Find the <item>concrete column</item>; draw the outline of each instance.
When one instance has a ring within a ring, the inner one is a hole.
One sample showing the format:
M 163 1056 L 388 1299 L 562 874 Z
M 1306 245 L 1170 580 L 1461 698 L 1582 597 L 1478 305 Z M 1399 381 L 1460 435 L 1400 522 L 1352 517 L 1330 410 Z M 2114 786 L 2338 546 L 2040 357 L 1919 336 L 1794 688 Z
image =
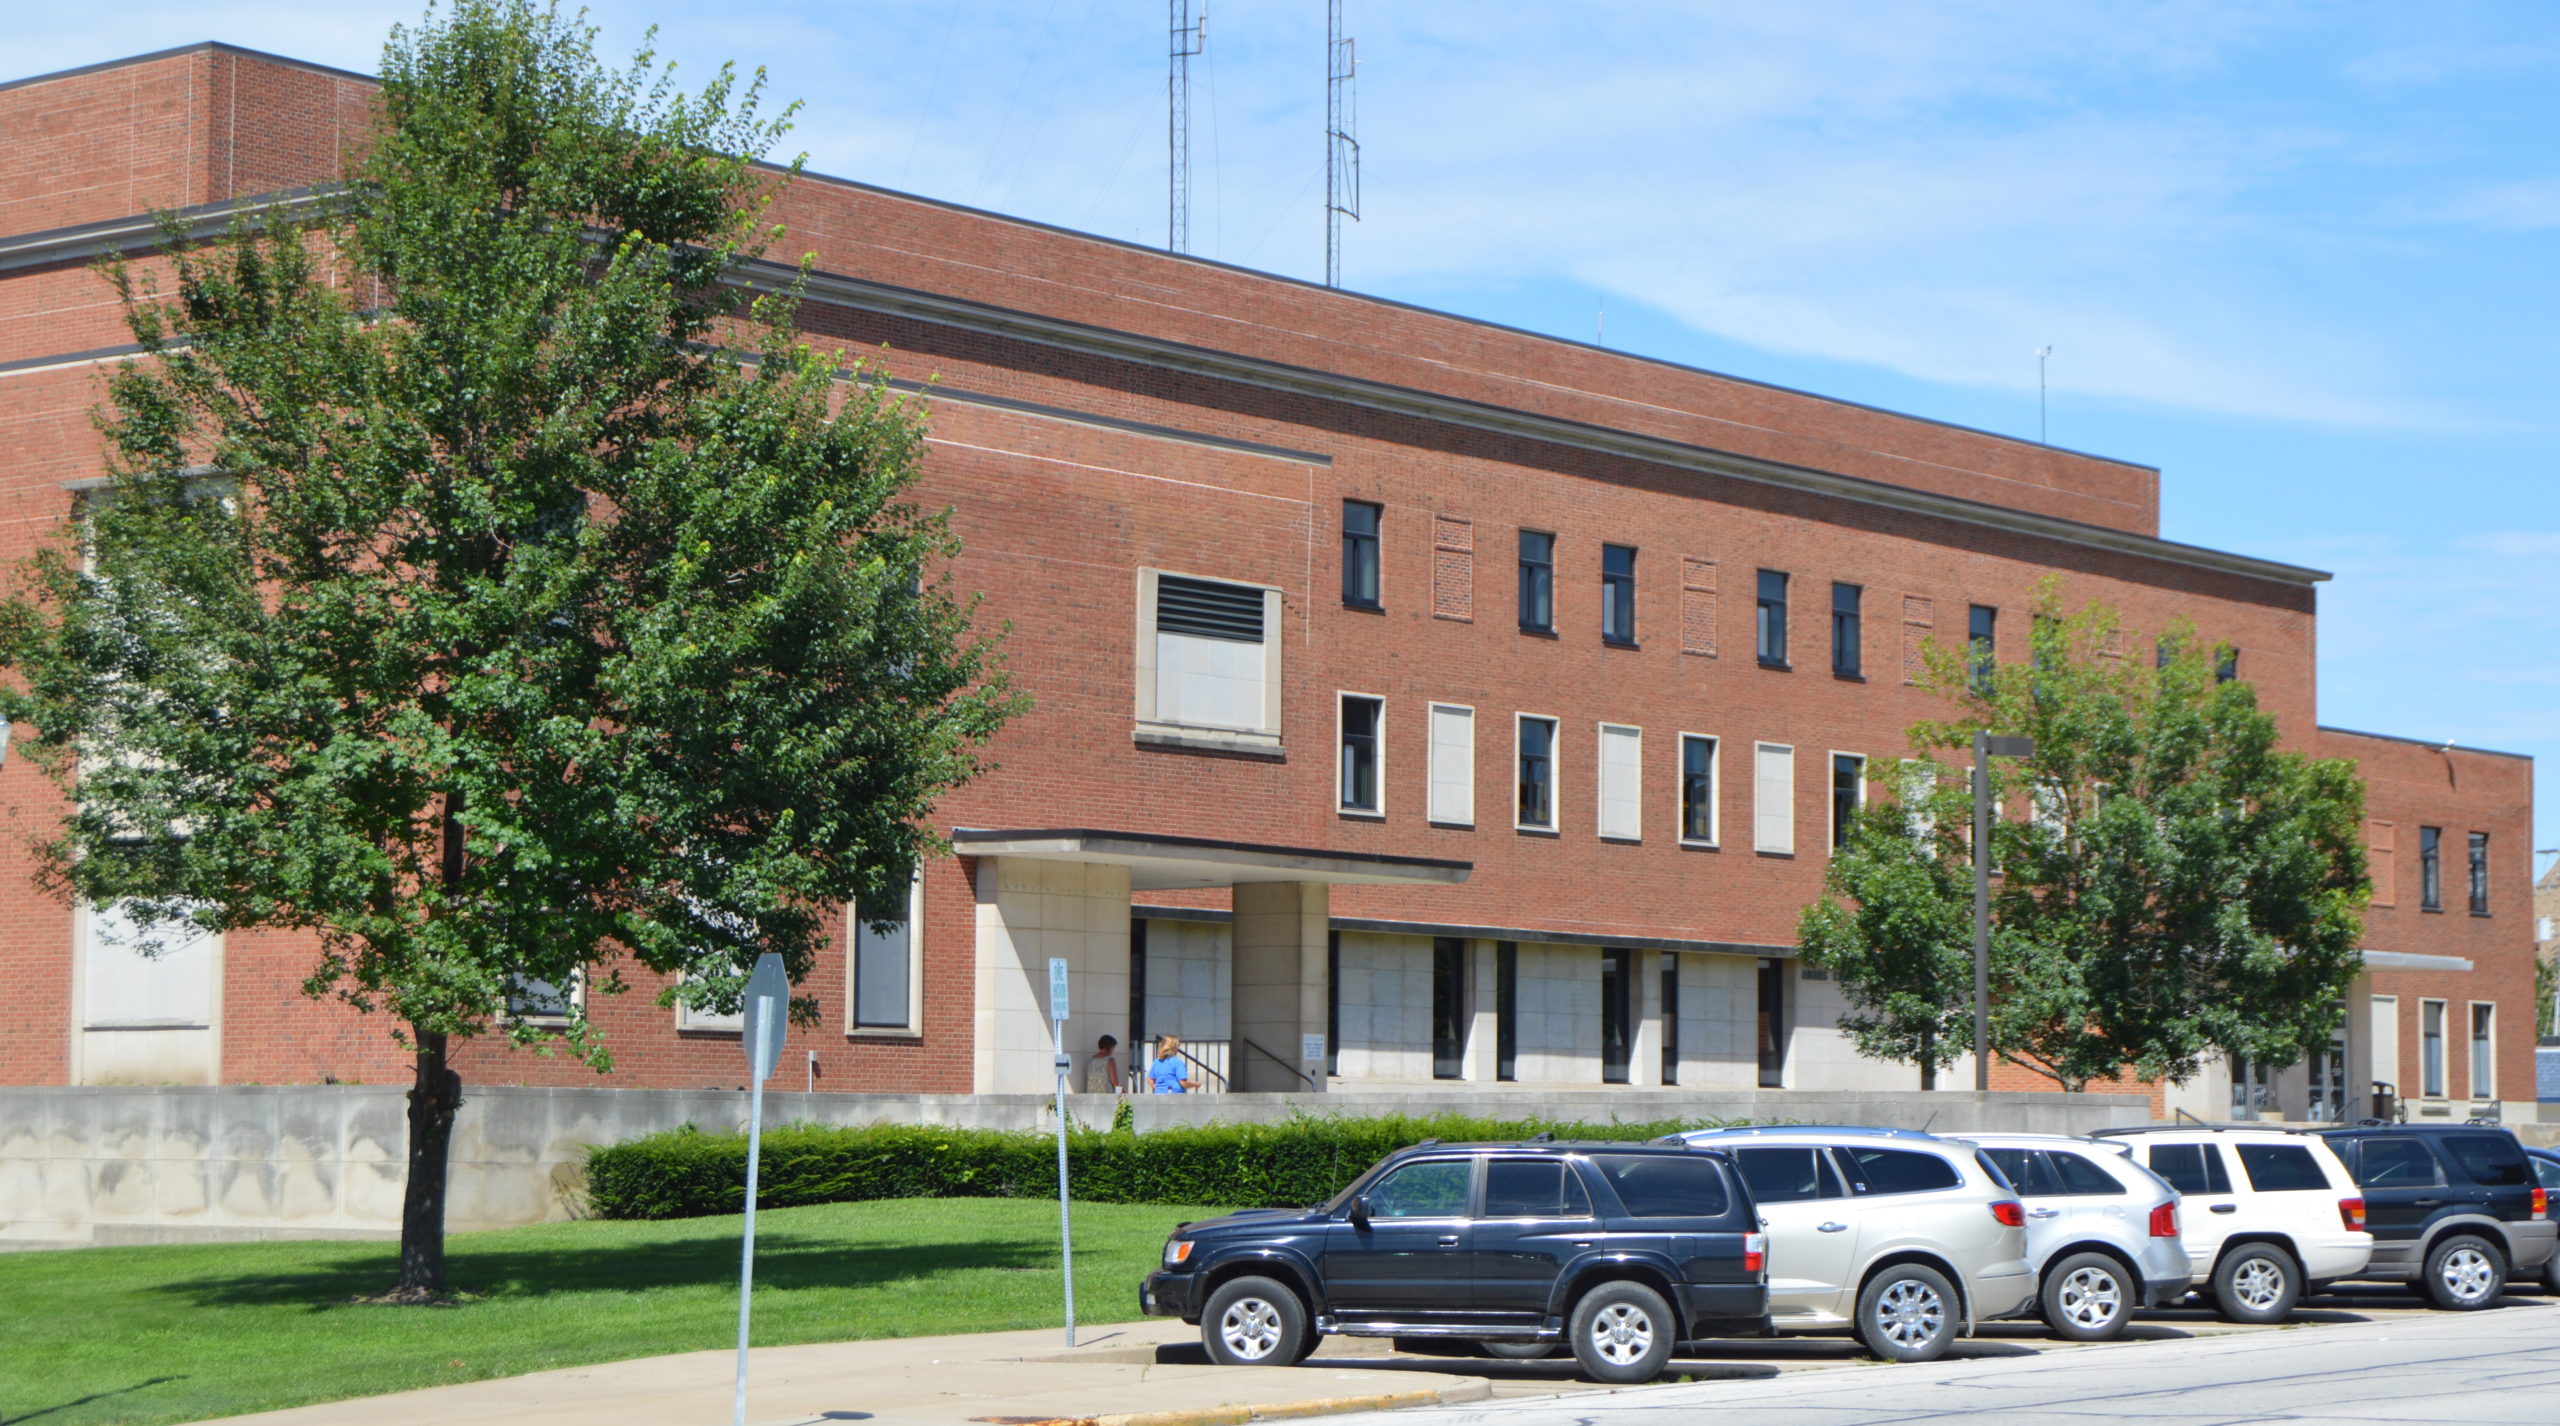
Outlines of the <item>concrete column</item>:
M 1238 883 L 1233 889 L 1233 1022 L 1236 1041 L 1229 1059 L 1234 1088 L 1241 1091 L 1303 1092 L 1324 1087 L 1323 1056 L 1305 1059 L 1308 1037 L 1322 1037 L 1327 1032 L 1329 892 L 1321 883 Z
M 1630 997 L 1635 1013 L 1630 1042 L 1629 1085 L 1639 1087 L 1657 1087 L 1661 1084 L 1662 1030 L 1663 1001 L 1660 978 L 1664 958 L 1677 953 L 1637 949 L 1631 955 L 1631 972 L 1635 979 L 1634 994 Z
M 1067 1049 L 1079 1063 L 1101 1033 L 1129 1039 L 1129 872 L 1125 866 L 986 857 L 978 864 L 974 999 L 973 1085 L 979 1093 L 1046 1093 L 1054 1087 L 1047 963 L 1054 956 L 1069 961 L 1071 1017 L 1066 1028 Z
M 1490 1084 L 1498 1079 L 1498 966 L 1496 942 L 1489 940 L 1470 940 L 1467 944 L 1466 964 L 1467 1026 L 1463 1064 L 1465 1081 Z
M 2345 1025 L 2347 1100 L 2345 1118 L 2350 1123 L 2371 1115 L 2373 1086 L 2376 1077 L 2371 974 L 2367 973 L 2356 976 L 2347 992 Z

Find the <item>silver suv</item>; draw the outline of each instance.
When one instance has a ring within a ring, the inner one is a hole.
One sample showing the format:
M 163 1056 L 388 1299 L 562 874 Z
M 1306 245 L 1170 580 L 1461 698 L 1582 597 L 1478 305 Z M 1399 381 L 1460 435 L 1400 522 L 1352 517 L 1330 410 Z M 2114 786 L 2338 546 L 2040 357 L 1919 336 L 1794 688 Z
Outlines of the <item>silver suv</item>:
M 2074 1341 L 2108 1340 L 2122 1334 L 2136 1307 L 2161 1307 L 2184 1299 L 2192 1282 L 2193 1268 L 2180 1232 L 2178 1190 L 2131 1158 L 2125 1145 L 2094 1139 L 2042 1134 L 1960 1133 L 1946 1136 L 1978 1145 L 2018 1191 L 2026 1207 L 2028 1260 L 2037 1274 L 2041 1314 L 2055 1335 Z
M 1751 1190 L 1769 1238 L 1768 1266 L 1772 1325 L 1781 1332 L 1851 1328 L 1872 1353 L 1890 1362 L 1933 1360 L 1981 1321 L 2022 1315 L 2036 1303 L 2037 1282 L 2027 1263 L 2024 1207 L 2012 1189 L 1972 1145 L 1913 1131 L 1854 1127 L 1790 1126 L 1696 1131 L 1672 1137 L 1730 1152 Z

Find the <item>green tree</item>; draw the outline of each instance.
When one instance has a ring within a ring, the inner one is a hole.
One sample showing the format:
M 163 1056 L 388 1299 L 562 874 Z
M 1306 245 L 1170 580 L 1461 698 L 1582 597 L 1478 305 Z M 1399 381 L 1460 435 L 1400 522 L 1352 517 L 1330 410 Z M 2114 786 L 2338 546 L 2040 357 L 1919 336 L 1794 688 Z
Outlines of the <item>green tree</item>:
M 498 1030 L 539 1039 L 508 1015 L 510 993 L 537 984 L 619 993 L 625 964 L 679 977 L 660 998 L 730 1009 L 757 954 L 777 951 L 798 979 L 842 906 L 903 907 L 915 862 L 940 846 L 924 820 L 937 795 L 976 773 L 981 745 L 1017 704 L 943 573 L 956 546 L 942 518 L 904 503 L 923 448 L 917 417 L 797 340 L 791 290 L 752 295 L 743 270 L 773 235 L 761 215 L 778 178 L 752 163 L 785 129 L 728 70 L 688 96 L 645 53 L 619 72 L 598 62 L 591 32 L 525 0 L 463 0 L 387 43 L 378 118 L 354 182 L 303 219 L 249 223 L 193 252 L 171 240 L 161 272 L 110 270 L 145 358 L 115 372 L 103 414 L 112 478 L 70 541 L 29 561 L 0 615 L 0 665 L 18 673 L 0 713 L 36 731 L 29 750 L 72 795 L 41 872 L 60 894 L 131 903 L 142 922 L 308 932 L 320 948 L 304 990 L 387 1016 L 415 1063 L 398 1297 L 441 1293 L 446 1152 L 460 1093 L 453 1042 Z M 600 1070 L 610 1061 L 580 999 L 561 1041 Z
M 1970 814 L 1966 792 L 1926 758 L 1897 762 L 1883 781 L 1899 795 L 1872 801 L 1854 815 L 1825 872 L 1825 897 L 1807 906 L 1799 917 L 1798 938 L 1804 964 L 1830 972 L 1850 1004 L 1840 1026 L 1864 1056 L 1918 1065 L 1923 1089 L 1935 1089 L 1938 1071 L 1971 1049 L 1971 950 L 1972 870 L 1965 832 Z
M 1910 729 L 1912 746 L 1968 765 L 1975 730 L 2034 738 L 2034 757 L 1994 761 L 1993 906 L 1991 1037 L 1993 1052 L 2077 1090 L 2128 1071 L 2145 1080 L 2185 1080 L 2213 1053 L 2284 1065 L 2327 1046 L 2360 960 L 2367 875 L 2362 846 L 2363 788 L 2352 762 L 2286 751 L 2249 683 L 2215 678 L 2228 647 L 2206 647 L 2183 620 L 2167 633 L 2165 667 L 2123 657 L 2118 616 L 2098 603 L 2068 614 L 2051 580 L 2038 592 L 2029 661 L 1994 667 L 1956 650 L 1931 648 L 1924 682 L 1959 710 Z M 1963 783 L 1933 782 L 1927 795 L 1937 826 L 1929 844 L 1858 841 L 1828 890 L 1857 907 L 1809 908 L 1805 922 L 1825 955 L 1861 968 L 1847 980 L 1860 1015 L 1949 1030 L 1970 1012 L 1970 866 L 1947 841 L 1970 812 Z M 1840 932 L 1852 923 L 1942 936 L 1928 952 Z M 1929 872 L 1862 869 L 1860 847 L 1879 862 L 1926 860 Z M 1969 966 L 1950 1003 L 1932 998 L 1950 985 L 1944 966 L 1960 954 Z M 1869 1052 L 1914 1057 L 1887 1034 L 1860 1043 Z M 1950 915 L 1950 875 L 1966 876 L 1962 919 Z M 1879 807 L 1867 819 L 1889 828 L 1893 813 Z

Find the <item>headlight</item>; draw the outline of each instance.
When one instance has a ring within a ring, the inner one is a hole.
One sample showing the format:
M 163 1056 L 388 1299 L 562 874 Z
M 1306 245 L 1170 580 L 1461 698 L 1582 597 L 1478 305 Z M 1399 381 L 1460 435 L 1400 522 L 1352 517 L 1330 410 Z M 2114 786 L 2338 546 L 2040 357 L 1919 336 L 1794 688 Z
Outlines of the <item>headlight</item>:
M 1169 1268 L 1179 1266 L 1186 1262 L 1194 1246 L 1194 1241 L 1187 1239 L 1170 1239 L 1165 1246 L 1163 1257 L 1164 1265 Z

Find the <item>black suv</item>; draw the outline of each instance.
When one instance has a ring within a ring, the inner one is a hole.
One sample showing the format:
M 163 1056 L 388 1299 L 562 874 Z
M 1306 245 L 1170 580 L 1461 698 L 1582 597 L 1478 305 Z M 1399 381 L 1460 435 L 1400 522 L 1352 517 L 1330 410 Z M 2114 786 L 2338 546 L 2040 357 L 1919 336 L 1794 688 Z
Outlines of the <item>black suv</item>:
M 2495 1304 L 2511 1272 L 2534 1277 L 2554 1254 L 2556 1228 L 2548 1213 L 2548 1199 L 2514 1134 L 2500 1126 L 2480 1124 L 2411 1124 L 2368 1121 L 2355 1126 L 2318 1130 L 2361 1186 L 2374 1250 L 2364 1278 L 2410 1283 L 2444 1310 L 2472 1310 Z
M 1714 1336 L 1762 1335 L 1769 1329 L 1765 1240 L 1746 1183 L 1722 1151 L 1656 1144 L 1527 1142 L 1514 1144 L 1420 1145 L 1388 1155 L 1326 1205 L 1311 1210 L 1256 1210 L 1178 1226 L 1140 1293 L 1143 1312 L 1198 1323 L 1210 1358 L 1222 1364 L 1290 1364 L 1305 1358 L 1323 1333 L 1474 1342 L 1505 1356 L 1545 1355 L 1563 1342 L 1593 1378 L 1619 1384 L 1651 1379 L 1681 1342 Z

